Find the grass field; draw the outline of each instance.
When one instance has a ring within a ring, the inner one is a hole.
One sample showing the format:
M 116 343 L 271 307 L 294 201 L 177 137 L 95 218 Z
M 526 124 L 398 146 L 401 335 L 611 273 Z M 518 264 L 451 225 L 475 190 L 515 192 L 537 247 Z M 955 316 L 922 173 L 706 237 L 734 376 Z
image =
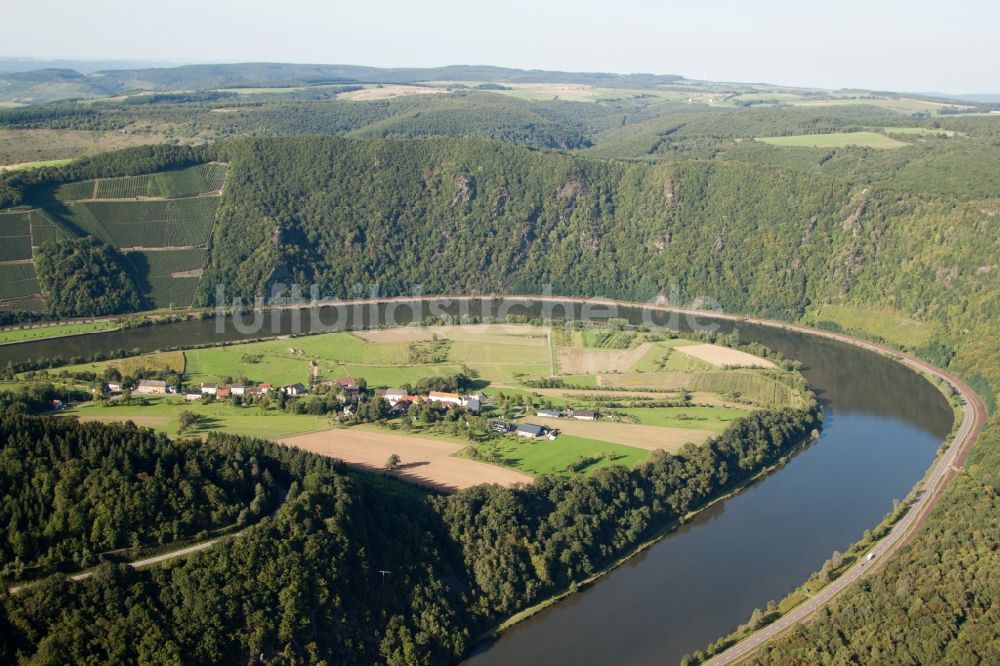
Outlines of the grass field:
M 808 314 L 810 323 L 825 321 L 834 322 L 845 330 L 869 331 L 890 342 L 917 347 L 926 344 L 939 336 L 940 332 L 936 324 L 914 320 L 902 312 L 891 310 L 874 310 L 869 308 L 835 304 L 828 304 L 821 306 Z
M 42 324 L 29 324 L 22 328 L 11 329 L 0 331 L 0 343 L 20 342 L 27 340 L 34 340 L 59 336 L 114 330 L 121 326 L 115 321 L 101 321 L 90 323 L 56 324 L 52 325 Z
M 414 481 L 450 490 L 497 478 L 508 484 L 528 477 L 509 474 L 586 473 L 614 464 L 635 465 L 658 449 L 675 452 L 688 443 L 701 444 L 752 409 L 746 404 L 792 404 L 795 391 L 779 380 L 780 370 L 719 370 L 676 349 L 699 346 L 695 341 L 609 331 L 554 331 L 555 350 L 604 355 L 635 356 L 628 364 L 645 365 L 644 371 L 561 376 L 569 385 L 660 387 L 660 393 L 641 391 L 593 391 L 556 387 L 535 390 L 520 380 L 550 376 L 551 351 L 549 330 L 530 327 L 472 326 L 334 333 L 159 354 L 73 366 L 66 370 L 100 373 L 111 365 L 132 376 L 142 369 L 170 369 L 182 374 L 188 387 L 204 382 L 310 383 L 315 362 L 320 381 L 346 376 L 365 379 L 369 387 L 411 385 L 426 377 L 468 371 L 492 398 L 485 406 L 484 416 L 501 416 L 500 410 L 515 409 L 512 417 L 560 430 L 557 439 L 532 441 L 510 437 L 494 437 L 473 442 L 439 426 L 418 422 L 403 428 L 393 419 L 386 428 L 372 425 L 326 430 L 301 440 L 318 451 L 369 469 L 379 469 L 389 453 L 397 452 L 413 466 L 400 473 Z M 176 432 L 180 410 L 188 409 L 204 417 L 195 434 L 217 429 L 272 438 L 327 427 L 330 419 L 281 413 L 269 407 L 238 408 L 227 404 L 186 403 L 177 397 L 164 397 L 147 406 L 80 407 L 76 412 L 83 418 L 107 420 L 126 419 L 169 433 Z M 603 411 L 606 416 L 596 422 L 535 416 L 532 410 L 548 406 Z M 666 394 L 667 389 L 697 390 L 696 401 L 719 406 L 643 407 L 646 402 L 678 399 L 678 393 Z M 186 265 L 180 256 L 164 259 L 163 267 L 181 268 Z M 534 409 L 517 417 L 527 398 Z M 674 371 L 675 357 L 683 360 L 685 371 Z M 422 449 L 421 439 L 437 442 Z M 454 458 L 460 450 L 466 458 Z M 505 405 L 506 396 L 516 401 Z
M 67 413 L 83 420 L 113 421 L 130 420 L 141 426 L 145 426 L 176 437 L 181 411 L 190 411 L 200 416 L 200 422 L 185 434 L 192 435 L 202 435 L 214 430 L 255 437 L 275 438 L 329 427 L 328 419 L 317 416 L 289 414 L 272 409 L 265 409 L 257 407 L 238 407 L 224 403 L 211 403 L 203 406 L 199 401 L 187 402 L 181 397 L 150 397 L 151 404 L 144 406 L 118 406 L 104 407 L 95 403 L 73 408 Z
M 58 129 L 6 129 L 0 129 L 0 164 L 16 164 L 37 162 L 60 161 L 137 145 L 163 142 L 164 136 L 155 133 L 143 134 L 123 134 L 113 131 L 102 132 L 82 130 Z
M 287 354 L 288 342 L 277 341 L 263 343 L 186 351 L 186 379 L 193 384 L 218 382 L 228 377 L 278 385 L 289 384 L 298 382 L 307 383 L 309 379 L 309 364 L 306 358 L 297 359 Z
M 691 407 L 652 408 L 625 408 L 613 410 L 625 414 L 635 419 L 638 423 L 646 425 L 674 428 L 704 429 L 720 432 L 733 421 L 745 416 L 747 412 L 742 410 L 724 407 L 711 407 L 693 406 Z
M 828 148 L 854 146 L 882 149 L 902 148 L 910 144 L 894 139 L 881 133 L 863 131 L 859 132 L 817 134 L 765 137 L 757 137 L 756 140 L 772 145 L 782 147 L 811 147 Z
M 65 373 L 88 372 L 100 374 L 108 367 L 115 367 L 124 375 L 135 375 L 140 370 L 185 372 L 185 354 L 190 352 L 174 351 L 169 352 L 160 352 L 125 358 L 67 366 L 54 370 L 53 374 Z
M 0 171 L 5 171 L 28 170 L 48 167 L 61 166 L 68 164 L 74 160 L 71 159 L 55 159 L 51 160 L 42 160 L 30 162 L 24 162 L 4 165 L 0 165 Z
M 530 441 L 521 439 L 507 438 L 500 440 L 494 445 L 504 465 L 533 474 L 555 474 L 568 475 L 573 473 L 568 467 L 584 458 L 594 459 L 589 464 L 581 465 L 577 471 L 589 472 L 612 465 L 634 466 L 648 457 L 649 451 L 628 446 L 595 440 L 573 435 L 563 434 L 555 440 L 546 440 Z
M 953 137 L 963 135 L 960 132 L 938 128 L 910 127 L 886 127 L 881 130 L 887 134 L 897 134 L 911 136 L 948 137 Z

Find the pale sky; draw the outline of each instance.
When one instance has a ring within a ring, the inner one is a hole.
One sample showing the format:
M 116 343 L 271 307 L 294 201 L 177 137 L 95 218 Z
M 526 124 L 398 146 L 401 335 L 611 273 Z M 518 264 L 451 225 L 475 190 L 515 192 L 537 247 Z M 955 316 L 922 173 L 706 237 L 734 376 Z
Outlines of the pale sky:
M 166 3 L 113 0 L 5 0 L 0 8 L 0 56 L 88 59 L 134 59 L 179 62 L 264 61 L 422 67 L 457 63 L 575 71 L 648 72 L 719 81 L 761 82 L 833 88 L 852 87 L 886 90 L 961 93 L 1000 92 L 1000 51 L 996 48 L 1000 22 L 1000 0 L 759 0 L 495 0 L 269 0 L 172 0 Z

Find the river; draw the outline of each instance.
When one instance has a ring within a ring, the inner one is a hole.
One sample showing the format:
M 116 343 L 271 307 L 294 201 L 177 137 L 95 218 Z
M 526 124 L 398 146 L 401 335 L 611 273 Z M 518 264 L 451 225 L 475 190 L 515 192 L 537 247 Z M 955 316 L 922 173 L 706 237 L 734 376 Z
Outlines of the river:
M 469 666 L 520 664 L 668 664 L 730 632 L 757 608 L 792 591 L 836 549 L 843 551 L 891 510 L 893 499 L 902 499 L 932 463 L 938 447 L 950 429 L 954 415 L 943 396 L 921 376 L 883 356 L 842 343 L 778 329 L 719 321 L 722 330 L 738 326 L 742 339 L 757 341 L 803 363 L 802 372 L 824 407 L 826 418 L 820 439 L 794 456 L 787 465 L 710 509 L 580 593 L 576 594 L 508 630 L 495 642 L 481 646 L 467 662 Z M 213 320 L 194 320 L 151 327 L 0 346 L 0 363 L 57 355 L 65 357 L 124 349 L 143 351 L 283 334 L 293 331 L 293 315 L 287 311 L 268 318 L 260 331 L 240 332 L 229 325 L 220 332 Z M 393 304 L 342 310 L 333 328 L 368 326 L 383 320 Z M 456 314 L 462 306 L 471 317 L 496 312 L 497 301 L 475 301 L 470 304 L 442 304 L 438 311 Z M 535 302 L 511 309 L 511 313 L 537 316 L 546 305 Z M 395 323 L 422 320 L 426 312 L 396 311 Z M 621 308 L 614 315 L 638 323 L 641 314 L 636 308 Z M 568 317 L 579 317 L 582 305 L 566 304 Z M 316 320 L 304 322 L 302 331 L 317 330 Z M 667 323 L 667 314 L 655 313 L 653 323 Z M 326 323 L 334 322 L 332 309 L 322 317 Z

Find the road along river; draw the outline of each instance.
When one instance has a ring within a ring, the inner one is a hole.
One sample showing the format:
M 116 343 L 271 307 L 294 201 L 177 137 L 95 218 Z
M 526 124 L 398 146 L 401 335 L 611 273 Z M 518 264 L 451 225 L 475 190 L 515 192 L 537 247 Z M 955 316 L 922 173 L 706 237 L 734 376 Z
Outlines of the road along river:
M 844 550 L 892 509 L 892 499 L 902 499 L 924 475 L 952 424 L 953 412 L 938 390 L 910 368 L 870 348 L 863 348 L 823 333 L 815 334 L 737 317 L 710 320 L 701 315 L 700 324 L 714 323 L 724 330 L 738 328 L 743 340 L 757 341 L 803 363 L 802 372 L 824 406 L 826 417 L 821 438 L 793 457 L 787 465 L 709 510 L 586 589 L 506 631 L 498 641 L 481 647 L 467 662 L 474 666 L 517 663 L 576 664 L 675 664 L 683 654 L 700 649 L 747 620 L 752 610 L 781 597 L 803 582 L 835 549 Z M 292 310 L 267 317 L 263 329 L 244 334 L 229 326 L 219 333 L 212 320 L 195 320 L 138 329 L 0 346 L 0 363 L 56 355 L 85 355 L 122 348 L 142 351 L 286 334 L 294 323 Z M 555 303 L 563 305 L 556 315 L 578 319 L 591 306 L 615 307 L 604 315 L 685 329 L 689 322 L 664 309 L 642 309 L 642 304 L 562 298 L 518 297 L 521 302 L 461 298 L 423 300 L 421 305 L 437 304 L 436 313 L 467 314 L 473 317 L 503 313 L 536 317 Z M 407 315 L 406 298 L 352 303 L 334 329 L 376 325 L 393 309 L 396 324 L 422 319 L 427 309 Z M 311 319 L 301 328 L 305 332 L 319 328 Z M 332 322 L 332 308 L 322 320 Z

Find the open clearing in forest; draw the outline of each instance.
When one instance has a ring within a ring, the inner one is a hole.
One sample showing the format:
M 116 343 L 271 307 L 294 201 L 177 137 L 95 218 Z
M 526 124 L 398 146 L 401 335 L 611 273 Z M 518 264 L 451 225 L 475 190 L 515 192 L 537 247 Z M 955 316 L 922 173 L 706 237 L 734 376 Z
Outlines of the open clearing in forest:
M 600 441 L 621 444 L 650 451 L 661 449 L 670 452 L 678 451 L 684 444 L 690 442 L 700 444 L 716 433 L 710 430 L 703 430 L 688 428 L 678 428 L 615 422 L 606 420 L 594 421 L 582 421 L 567 417 L 555 418 L 532 416 L 523 420 L 557 430 L 565 434 L 574 435 Z
M 354 428 L 336 428 L 279 439 L 279 443 L 343 460 L 347 464 L 371 471 L 381 471 L 390 455 L 397 454 L 401 460 L 399 468 L 394 474 L 408 481 L 448 491 L 456 491 L 483 483 L 496 483 L 507 487 L 519 483 L 531 483 L 532 476 L 514 470 L 455 456 L 464 446 L 458 443 Z
M 447 93 L 448 89 L 422 86 L 408 85 L 380 85 L 353 92 L 338 95 L 339 98 L 355 101 L 372 101 L 411 95 Z
M 718 367 L 752 367 L 772 369 L 776 367 L 773 362 L 739 350 L 710 344 L 696 344 L 676 347 L 676 351 L 689 355 Z
M 810 147 L 827 148 L 853 146 L 887 149 L 901 148 L 910 144 L 894 139 L 884 134 L 873 132 L 861 131 L 857 132 L 814 134 L 765 137 L 757 137 L 756 140 L 769 144 L 782 147 Z

